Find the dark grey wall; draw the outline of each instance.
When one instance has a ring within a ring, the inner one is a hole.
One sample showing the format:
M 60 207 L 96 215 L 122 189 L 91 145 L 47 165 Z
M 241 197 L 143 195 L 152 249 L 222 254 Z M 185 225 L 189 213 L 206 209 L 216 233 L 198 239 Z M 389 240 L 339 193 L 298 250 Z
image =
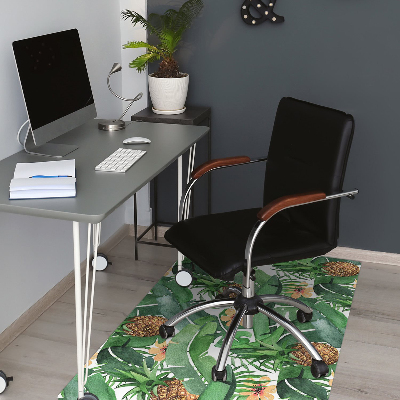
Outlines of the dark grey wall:
M 345 181 L 345 189 L 359 188 L 360 194 L 355 201 L 342 200 L 340 246 L 400 253 L 400 180 L 398 176 L 400 169 L 400 97 L 400 44 L 400 1 L 388 0 L 378 3 L 374 0 L 278 0 L 275 11 L 286 18 L 284 24 L 274 25 L 268 22 L 255 27 L 246 25 L 240 18 L 241 0 L 204 0 L 205 8 L 185 37 L 177 56 L 182 71 L 190 74 L 188 104 L 212 106 L 213 158 L 244 154 L 253 157 L 266 154 L 278 101 L 284 96 L 290 96 L 345 111 L 355 116 L 356 129 Z M 218 212 L 242 207 L 261 206 L 263 167 L 254 166 L 215 172 L 213 178 L 213 211 Z M 165 180 L 163 184 L 161 216 L 168 217 L 175 214 L 175 198 L 168 200 L 167 191 L 175 193 L 175 183 Z M 148 0 L 148 12 L 164 12 L 167 8 L 179 6 L 184 1 Z

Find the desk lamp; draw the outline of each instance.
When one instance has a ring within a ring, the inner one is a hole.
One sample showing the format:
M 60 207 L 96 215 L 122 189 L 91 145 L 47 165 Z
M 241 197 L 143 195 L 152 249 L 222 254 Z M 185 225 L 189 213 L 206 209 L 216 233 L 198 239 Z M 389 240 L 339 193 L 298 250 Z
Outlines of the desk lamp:
M 127 99 L 118 95 L 111 89 L 109 81 L 110 81 L 110 76 L 115 73 L 120 71 L 123 69 L 119 63 L 114 63 L 112 69 L 111 69 L 107 78 L 107 85 L 110 91 L 113 95 L 121 100 L 126 101 L 130 101 L 130 103 L 127 107 L 123 113 L 118 119 L 114 120 L 100 120 L 98 124 L 98 128 L 102 130 L 109 131 L 114 131 L 121 130 L 125 128 L 125 123 L 122 119 L 128 110 L 132 105 L 136 101 L 142 98 L 143 94 L 141 91 L 134 99 Z

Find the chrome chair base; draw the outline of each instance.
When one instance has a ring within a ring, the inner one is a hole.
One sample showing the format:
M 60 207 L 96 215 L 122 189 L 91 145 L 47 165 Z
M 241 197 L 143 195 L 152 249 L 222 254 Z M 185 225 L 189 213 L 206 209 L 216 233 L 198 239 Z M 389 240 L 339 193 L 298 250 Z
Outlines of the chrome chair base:
M 245 297 L 238 288 L 230 287 L 222 294 L 229 297 L 229 293 L 237 293 L 236 299 L 222 298 L 207 301 L 193 306 L 179 313 L 167 321 L 159 328 L 160 336 L 165 339 L 174 336 L 175 332 L 175 325 L 196 312 L 210 308 L 230 307 L 234 307 L 236 312 L 223 342 L 216 364 L 213 368 L 212 373 L 212 379 L 215 381 L 226 381 L 227 377 L 226 370 L 227 359 L 241 321 L 244 319 L 244 325 L 247 329 L 252 326 L 252 320 L 254 315 L 260 312 L 277 323 L 282 326 L 300 342 L 308 352 L 312 358 L 312 363 L 311 372 L 315 378 L 328 375 L 329 369 L 318 352 L 298 328 L 290 321 L 265 305 L 264 303 L 275 303 L 289 305 L 298 308 L 297 318 L 299 322 L 306 322 L 311 320 L 312 316 L 312 309 L 298 300 L 279 295 L 255 295 L 251 297 Z

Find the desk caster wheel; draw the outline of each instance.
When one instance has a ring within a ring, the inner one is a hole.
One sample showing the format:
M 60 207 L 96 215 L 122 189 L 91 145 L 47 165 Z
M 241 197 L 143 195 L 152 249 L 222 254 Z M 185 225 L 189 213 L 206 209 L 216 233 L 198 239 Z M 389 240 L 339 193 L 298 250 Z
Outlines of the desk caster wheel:
M 98 397 L 90 393 L 85 393 L 84 396 L 77 400 L 99 400 Z
M 5 373 L 4 372 L 0 370 L 0 394 L 4 392 L 7 387 L 9 386 L 9 382 L 12 381 L 13 381 L 13 377 L 7 377 Z
M 187 287 L 191 284 L 193 279 L 191 271 L 190 271 L 187 269 L 183 268 L 183 269 L 177 272 L 175 276 L 175 279 L 178 285 L 182 287 Z
M 102 253 L 98 253 L 97 256 L 96 271 L 101 271 L 106 269 L 108 265 L 112 265 L 112 264 L 108 259 L 106 255 Z M 93 258 L 91 263 L 93 268 L 94 268 L 94 258 Z

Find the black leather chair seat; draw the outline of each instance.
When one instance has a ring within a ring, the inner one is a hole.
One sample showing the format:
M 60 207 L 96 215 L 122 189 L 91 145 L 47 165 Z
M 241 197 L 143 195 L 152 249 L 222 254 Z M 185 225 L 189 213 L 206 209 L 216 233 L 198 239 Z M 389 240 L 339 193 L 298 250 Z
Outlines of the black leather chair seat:
M 246 269 L 245 258 L 245 249 L 248 236 L 257 220 L 258 208 L 202 216 L 189 219 L 176 224 L 166 232 L 165 238 L 193 262 L 213 277 L 225 280 L 232 280 L 235 274 Z M 298 225 L 289 222 L 284 213 L 280 213 L 267 222 L 258 236 L 253 250 L 252 265 L 256 266 L 288 261 L 310 257 L 319 256 L 326 253 L 335 247 Z

